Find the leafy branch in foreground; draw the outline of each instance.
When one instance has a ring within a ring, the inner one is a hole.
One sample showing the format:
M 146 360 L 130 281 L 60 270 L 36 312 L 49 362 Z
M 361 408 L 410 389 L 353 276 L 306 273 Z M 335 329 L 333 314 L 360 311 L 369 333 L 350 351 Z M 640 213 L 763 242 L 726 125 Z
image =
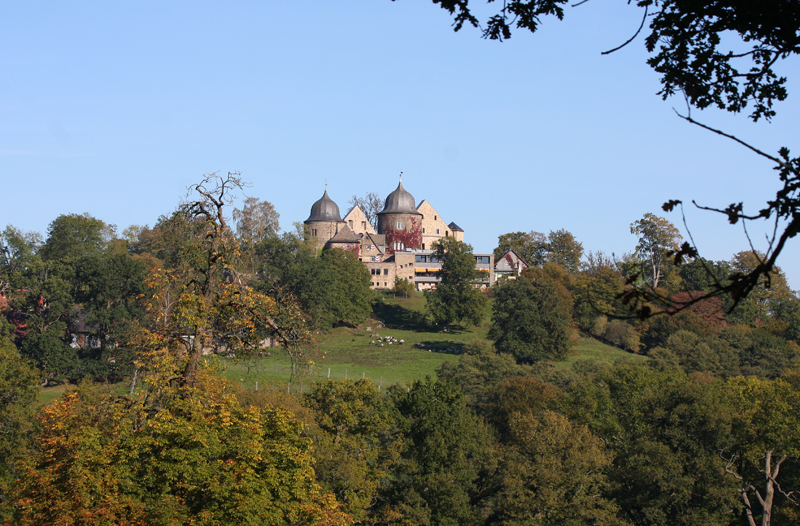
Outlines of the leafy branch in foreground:
M 657 291 L 654 287 L 631 287 L 619 296 L 640 318 L 646 318 L 658 312 L 653 310 L 652 304 L 667 305 L 663 312 L 672 313 L 678 312 L 713 297 L 729 294 L 733 301 L 729 311 L 733 309 L 756 288 L 770 289 L 772 285 L 772 275 L 776 268 L 776 262 L 788 240 L 800 233 L 800 157 L 791 157 L 789 149 L 785 147 L 780 149 L 777 156 L 770 155 L 734 136 L 696 121 L 689 115 L 679 115 L 679 117 L 702 128 L 732 140 L 774 163 L 783 186 L 758 214 L 745 214 L 742 202 L 734 203 L 723 209 L 693 204 L 699 209 L 724 214 L 733 226 L 741 221 L 756 264 L 751 270 L 731 273 L 724 281 L 720 280 L 699 255 L 697 247 L 689 231 L 690 242 L 685 242 L 677 249 L 669 253 L 675 265 L 680 265 L 691 259 L 699 261 L 712 283 L 709 291 L 701 294 L 689 295 L 687 300 L 678 302 Z M 773 220 L 773 227 L 767 241 L 767 250 L 763 253 L 756 250 L 747 231 L 747 222 L 757 220 Z M 684 205 L 681 200 L 671 200 L 663 204 L 663 210 L 668 212 Z M 628 277 L 627 285 L 631 286 L 638 276 Z M 689 230 L 683 215 L 684 226 Z

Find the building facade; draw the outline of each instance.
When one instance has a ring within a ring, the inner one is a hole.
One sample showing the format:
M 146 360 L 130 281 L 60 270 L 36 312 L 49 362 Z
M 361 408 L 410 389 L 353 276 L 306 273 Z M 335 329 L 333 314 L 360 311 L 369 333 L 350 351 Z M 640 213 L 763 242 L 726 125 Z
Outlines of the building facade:
M 322 197 L 312 205 L 310 216 L 305 222 L 308 237 L 314 241 L 317 248 L 337 248 L 352 251 L 370 271 L 373 289 L 388 289 L 393 287 L 396 279 L 411 281 L 417 290 L 435 288 L 438 279 L 435 275 L 441 263 L 431 261 L 432 246 L 437 240 L 450 237 L 464 242 L 464 231 L 453 222 L 447 223 L 427 200 L 423 200 L 417 205 L 413 196 L 403 187 L 402 174 L 397 188 L 386 197 L 383 208 L 377 215 L 377 225 L 372 225 L 358 206 L 353 207 L 342 220 L 338 205 L 328 196 L 327 187 Z M 492 254 L 475 254 L 477 269 L 486 273 L 486 278 L 476 285 L 489 286 L 494 282 L 494 259 Z

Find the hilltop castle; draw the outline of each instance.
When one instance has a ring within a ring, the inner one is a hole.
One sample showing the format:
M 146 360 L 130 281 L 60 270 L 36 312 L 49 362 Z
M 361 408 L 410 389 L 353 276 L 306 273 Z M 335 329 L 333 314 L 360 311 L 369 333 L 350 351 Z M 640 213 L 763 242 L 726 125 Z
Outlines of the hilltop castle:
M 327 187 L 322 197 L 312 205 L 310 214 L 305 223 L 309 238 L 315 241 L 317 248 L 337 248 L 352 251 L 368 268 L 372 277 L 372 289 L 393 288 L 396 278 L 412 281 L 418 290 L 434 287 L 436 282 L 435 272 L 440 268 L 440 263 L 431 257 L 431 246 L 435 241 L 447 237 L 452 237 L 460 241 L 464 241 L 464 232 L 455 222 L 447 223 L 426 199 L 417 205 L 413 196 L 403 188 L 402 177 L 397 188 L 386 197 L 384 207 L 377 215 L 377 231 L 359 207 L 355 206 L 342 218 L 337 204 L 328 196 Z M 475 255 L 478 268 L 487 272 L 487 285 L 492 283 L 494 275 L 492 255 Z

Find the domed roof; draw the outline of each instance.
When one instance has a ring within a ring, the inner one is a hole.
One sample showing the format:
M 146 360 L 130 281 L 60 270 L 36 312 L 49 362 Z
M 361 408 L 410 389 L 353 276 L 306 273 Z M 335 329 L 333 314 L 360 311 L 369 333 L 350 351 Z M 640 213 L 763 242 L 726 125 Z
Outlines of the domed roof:
M 402 178 L 397 188 L 386 197 L 384 209 L 378 214 L 400 213 L 421 215 L 416 209 L 415 200 L 413 196 L 402 187 Z
M 341 222 L 339 207 L 336 204 L 328 195 L 326 186 L 324 194 L 321 198 L 312 205 L 310 215 L 306 222 L 317 221 L 332 221 Z

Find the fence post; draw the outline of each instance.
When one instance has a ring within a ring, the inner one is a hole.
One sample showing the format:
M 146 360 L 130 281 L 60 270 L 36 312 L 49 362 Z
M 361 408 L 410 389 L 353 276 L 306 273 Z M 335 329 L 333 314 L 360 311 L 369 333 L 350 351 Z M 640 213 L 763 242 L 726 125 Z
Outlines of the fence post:
M 362 372 L 362 379 L 366 378 L 365 377 L 365 372 Z
M 255 384 L 255 390 L 258 391 L 258 381 L 256 381 Z
M 348 372 L 346 368 L 345 370 L 345 380 L 347 380 L 347 372 Z
M 331 369 L 329 366 L 328 371 L 327 378 L 330 379 L 330 375 Z

